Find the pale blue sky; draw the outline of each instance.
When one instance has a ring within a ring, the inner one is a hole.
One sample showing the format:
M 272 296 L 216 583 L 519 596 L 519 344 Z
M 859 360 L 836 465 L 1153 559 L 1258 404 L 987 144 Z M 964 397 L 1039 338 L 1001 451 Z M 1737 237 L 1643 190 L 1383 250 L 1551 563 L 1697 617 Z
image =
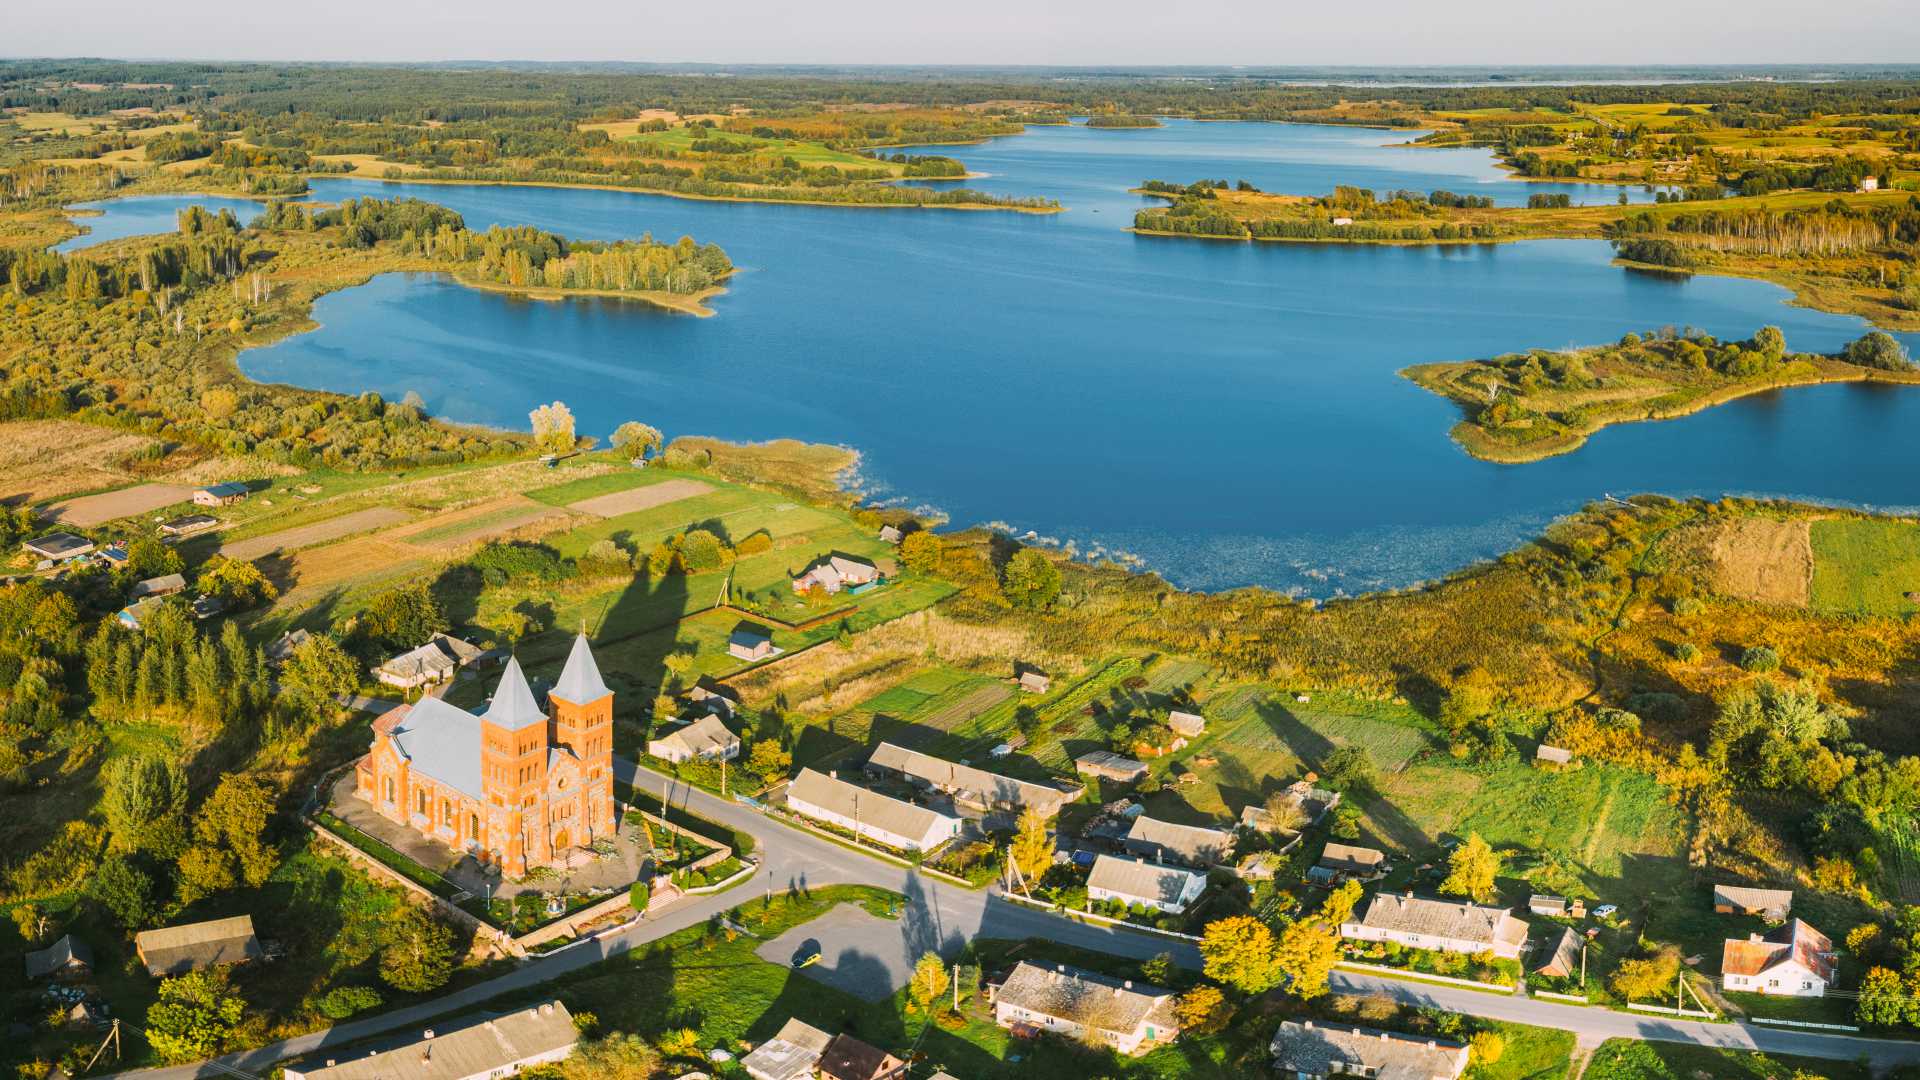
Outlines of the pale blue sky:
M 0 55 L 376 61 L 462 59 L 595 60 L 744 63 L 931 64 L 1483 64 L 1900 63 L 1920 61 L 1920 23 L 1913 0 L 1858 0 L 1816 4 L 1794 0 L 1377 0 L 1348 4 L 1283 0 L 981 0 L 939 5 L 882 0 L 551 0 L 335 0 L 311 5 L 229 0 L 91 0 L 85 3 L 13 0 L 0 4 Z

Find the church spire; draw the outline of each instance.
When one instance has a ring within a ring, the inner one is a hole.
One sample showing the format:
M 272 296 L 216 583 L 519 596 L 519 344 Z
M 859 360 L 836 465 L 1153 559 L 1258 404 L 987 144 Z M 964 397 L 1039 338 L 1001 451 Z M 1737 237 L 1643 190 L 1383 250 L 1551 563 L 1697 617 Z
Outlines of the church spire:
M 612 693 L 603 680 L 583 629 L 576 638 L 567 661 L 555 687 L 549 693 L 550 697 L 575 705 L 584 705 L 598 701 Z
M 548 718 L 534 697 L 516 657 L 510 656 L 491 702 L 483 717 L 486 721 L 507 730 L 516 730 L 536 724 L 544 724 Z

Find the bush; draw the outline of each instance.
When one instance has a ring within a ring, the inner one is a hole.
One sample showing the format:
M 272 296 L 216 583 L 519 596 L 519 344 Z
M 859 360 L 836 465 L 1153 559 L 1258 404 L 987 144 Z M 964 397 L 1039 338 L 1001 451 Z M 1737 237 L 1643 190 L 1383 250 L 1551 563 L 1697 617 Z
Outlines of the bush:
M 550 584 L 564 580 L 572 575 L 573 567 L 556 550 L 543 544 L 529 543 L 495 543 L 485 546 L 469 560 L 491 586 L 518 579 Z
M 1756 673 L 1767 673 L 1778 671 L 1782 664 L 1782 659 L 1778 651 L 1768 645 L 1759 645 L 1746 648 L 1741 655 L 1739 663 L 1744 670 Z
M 1699 648 L 1691 643 L 1681 643 L 1675 647 L 1674 654 L 1677 659 L 1685 663 L 1692 663 L 1697 660 L 1700 654 Z
M 343 1020 L 355 1014 L 379 1006 L 383 1000 L 380 994 L 372 988 L 360 986 L 342 986 L 329 991 L 316 1004 L 317 1011 L 331 1020 Z
M 1863 366 L 1886 370 L 1909 370 L 1913 366 L 1904 347 L 1889 334 L 1874 330 L 1846 346 L 1843 355 L 1848 362 Z

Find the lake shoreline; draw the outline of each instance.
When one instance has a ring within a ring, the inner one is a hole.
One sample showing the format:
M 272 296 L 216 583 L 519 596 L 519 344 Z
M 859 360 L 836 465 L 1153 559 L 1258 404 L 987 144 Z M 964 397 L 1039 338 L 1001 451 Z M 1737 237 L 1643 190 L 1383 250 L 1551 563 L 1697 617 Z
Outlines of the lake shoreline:
M 847 202 L 709 195 L 622 186 L 585 184 L 569 182 L 431 178 L 425 177 L 343 176 L 326 174 L 311 174 L 308 181 L 333 179 L 372 183 L 488 187 L 511 187 L 612 192 L 706 202 L 804 206 L 847 209 L 1000 211 L 1043 215 L 1062 213 L 1066 208 L 1061 206 L 1034 207 L 985 203 L 915 203 Z M 948 178 L 896 178 L 885 183 L 894 183 L 904 179 L 949 179 Z

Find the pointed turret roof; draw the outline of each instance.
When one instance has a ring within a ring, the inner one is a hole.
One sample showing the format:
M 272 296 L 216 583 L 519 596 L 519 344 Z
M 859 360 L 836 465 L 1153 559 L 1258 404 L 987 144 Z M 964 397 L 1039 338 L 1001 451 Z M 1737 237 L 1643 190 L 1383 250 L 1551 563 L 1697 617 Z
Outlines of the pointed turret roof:
M 508 730 L 517 730 L 536 724 L 544 724 L 547 719 L 545 712 L 540 708 L 515 657 L 510 656 L 491 702 L 483 717 L 489 723 Z
M 576 637 L 567 661 L 557 683 L 548 696 L 577 706 L 597 701 L 611 694 L 600 673 L 584 632 Z

